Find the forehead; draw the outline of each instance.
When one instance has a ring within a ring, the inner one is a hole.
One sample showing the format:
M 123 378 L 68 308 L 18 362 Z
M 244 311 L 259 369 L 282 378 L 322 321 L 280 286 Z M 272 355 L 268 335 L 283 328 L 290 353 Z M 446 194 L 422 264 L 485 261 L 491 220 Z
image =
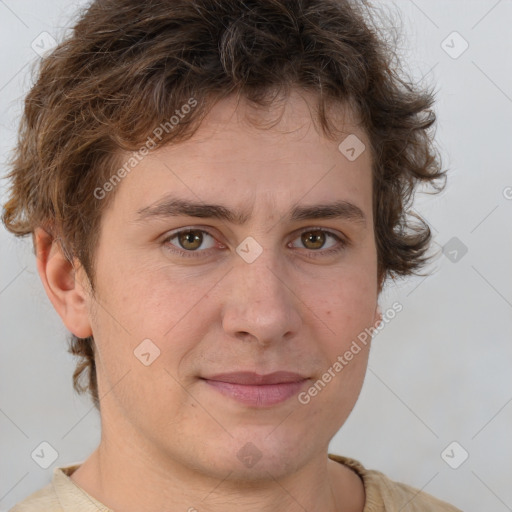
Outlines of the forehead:
M 294 141 L 301 141 L 306 144 L 322 145 L 335 142 L 339 143 L 346 135 L 357 133 L 363 140 L 367 137 L 361 125 L 360 120 L 354 108 L 347 103 L 325 102 L 328 109 L 327 115 L 332 124 L 341 132 L 329 138 L 322 130 L 317 109 L 317 94 L 293 88 L 289 96 L 275 99 L 270 105 L 264 106 L 250 102 L 247 98 L 232 95 L 219 101 L 208 113 L 204 120 L 191 140 L 195 142 L 204 141 L 209 137 L 221 136 L 222 132 L 237 132 L 240 136 L 244 133 L 249 137 L 267 138 L 271 140 L 285 140 L 290 143 Z
M 218 203 L 220 198 L 231 203 L 245 206 L 242 211 L 249 212 L 259 205 L 266 210 L 279 211 L 281 207 L 297 200 L 330 202 L 345 197 L 360 196 L 360 202 L 369 203 L 364 195 L 371 192 L 371 160 L 369 151 L 363 151 L 354 159 L 347 158 L 339 146 L 346 140 L 359 141 L 360 147 L 369 147 L 367 136 L 357 123 L 357 117 L 349 107 L 340 105 L 330 113 L 341 132 L 338 140 L 328 139 L 314 121 L 315 97 L 302 93 L 291 93 L 290 98 L 264 109 L 252 105 L 242 98 L 232 96 L 219 101 L 209 112 L 193 136 L 185 142 L 167 144 L 150 152 L 118 186 L 119 199 L 115 201 L 130 218 L 137 212 L 172 192 L 174 196 L 193 202 Z M 372 205 L 361 204 L 362 209 Z

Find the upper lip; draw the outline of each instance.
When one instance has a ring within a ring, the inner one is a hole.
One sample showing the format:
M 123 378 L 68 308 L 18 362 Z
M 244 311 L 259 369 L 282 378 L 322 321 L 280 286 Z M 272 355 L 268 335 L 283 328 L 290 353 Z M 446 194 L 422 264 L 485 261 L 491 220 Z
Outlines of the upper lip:
M 284 383 L 299 382 L 308 378 L 296 373 L 285 371 L 278 371 L 264 375 L 261 375 L 254 372 L 238 372 L 217 374 L 210 377 L 204 377 L 205 380 L 210 380 L 236 384 L 245 385 L 266 385 Z

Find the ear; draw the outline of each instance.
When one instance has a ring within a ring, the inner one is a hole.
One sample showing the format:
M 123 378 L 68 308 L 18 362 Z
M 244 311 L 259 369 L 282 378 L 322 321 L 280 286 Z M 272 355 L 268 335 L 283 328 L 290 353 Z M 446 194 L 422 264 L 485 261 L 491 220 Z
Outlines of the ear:
M 38 272 L 46 292 L 55 309 L 69 331 L 79 338 L 86 338 L 92 335 L 87 305 L 88 293 L 84 285 L 86 275 L 78 261 L 73 264 L 66 257 L 59 242 L 51 235 L 42 228 L 36 228 L 33 237 Z

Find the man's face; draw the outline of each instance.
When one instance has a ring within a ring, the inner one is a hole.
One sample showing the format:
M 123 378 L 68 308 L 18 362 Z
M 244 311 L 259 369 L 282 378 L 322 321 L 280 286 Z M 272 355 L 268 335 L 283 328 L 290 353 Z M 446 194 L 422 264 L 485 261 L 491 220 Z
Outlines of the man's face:
M 246 478 L 284 475 L 326 452 L 329 441 L 343 424 L 358 398 L 367 365 L 368 346 L 362 345 L 352 359 L 333 369 L 362 331 L 375 323 L 378 292 L 376 250 L 372 217 L 371 157 L 368 149 L 352 161 L 338 149 L 338 144 L 316 132 L 306 102 L 294 92 L 279 123 L 270 129 L 255 129 L 244 116 L 257 113 L 229 98 L 217 104 L 191 140 L 152 151 L 117 187 L 114 200 L 104 214 L 96 257 L 96 299 L 89 299 L 89 318 L 97 348 L 96 356 L 104 442 L 127 445 L 133 456 L 164 467 L 179 464 L 223 479 L 230 470 Z M 219 206 L 231 216 L 203 216 L 198 209 L 180 213 L 176 201 Z M 344 127 L 345 135 L 354 134 L 369 147 L 366 135 L 352 123 L 347 110 Z M 272 383 L 258 386 L 257 376 L 290 371 L 293 375 L 277 375 Z M 293 216 L 294 209 L 305 209 L 318 206 L 316 219 L 308 212 Z M 320 207 L 336 205 L 337 216 Z M 307 391 L 320 379 L 316 393 Z M 223 375 L 249 371 L 249 376 Z M 175 204 L 158 208 L 154 207 L 172 200 Z M 330 378 L 323 376 L 331 367 Z

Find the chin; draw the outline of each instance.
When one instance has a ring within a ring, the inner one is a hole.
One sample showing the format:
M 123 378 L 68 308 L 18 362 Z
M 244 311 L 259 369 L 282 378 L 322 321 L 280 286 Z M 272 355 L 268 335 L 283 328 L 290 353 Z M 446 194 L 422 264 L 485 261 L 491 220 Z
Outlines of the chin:
M 281 478 L 296 471 L 299 467 L 307 462 L 311 456 L 308 450 L 304 450 L 304 441 L 311 446 L 302 434 L 298 433 L 292 435 L 283 428 L 281 435 L 277 435 L 275 424 L 272 428 L 256 429 L 252 432 L 246 430 L 245 435 L 231 438 L 227 446 L 218 445 L 218 441 L 214 441 L 215 445 L 211 446 L 213 453 L 208 461 L 211 465 L 211 460 L 217 460 L 224 478 L 227 473 L 232 472 L 229 479 L 234 480 L 256 481 L 267 480 L 272 477 Z

